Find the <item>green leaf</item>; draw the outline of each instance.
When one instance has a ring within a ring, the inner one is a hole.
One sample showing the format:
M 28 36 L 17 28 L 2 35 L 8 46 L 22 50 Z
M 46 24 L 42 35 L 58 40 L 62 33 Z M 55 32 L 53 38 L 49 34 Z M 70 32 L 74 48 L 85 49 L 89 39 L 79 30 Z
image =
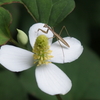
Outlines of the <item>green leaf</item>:
M 9 71 L 0 71 L 0 100 L 28 100 L 27 93 L 21 84 L 18 80 L 18 79 L 15 75 L 15 74 Z
M 9 26 L 11 22 L 11 16 L 8 11 L 1 7 L 0 8 L 0 45 L 5 44 L 8 40 L 9 42 L 10 37 L 9 36 Z
M 75 6 L 74 0 L 59 0 L 55 1 L 49 0 L 33 0 L 35 1 L 31 0 L 26 1 L 28 0 L 22 0 L 23 3 L 30 13 L 33 17 L 36 22 L 41 22 L 51 25 L 49 26 L 54 26 L 59 23 L 73 10 Z
M 0 2 L 1 6 L 2 5 L 7 2 L 8 3 L 18 2 L 23 4 L 27 9 L 28 11 L 35 21 L 36 22 L 40 22 L 48 24 L 51 26 L 53 26 L 53 27 L 59 23 L 74 9 L 75 5 L 74 0 L 3 0 L 1 1 Z
M 19 4 L 18 4 L 12 3 L 14 4 L 7 5 L 3 5 L 3 8 L 7 9 L 10 13 L 12 17 L 12 19 L 13 19 L 11 24 L 10 27 L 11 32 L 13 36 L 14 36 L 16 32 L 15 31 L 18 26 L 19 22 L 19 20 L 21 17 L 20 13 L 20 9 L 18 8 L 20 8 Z

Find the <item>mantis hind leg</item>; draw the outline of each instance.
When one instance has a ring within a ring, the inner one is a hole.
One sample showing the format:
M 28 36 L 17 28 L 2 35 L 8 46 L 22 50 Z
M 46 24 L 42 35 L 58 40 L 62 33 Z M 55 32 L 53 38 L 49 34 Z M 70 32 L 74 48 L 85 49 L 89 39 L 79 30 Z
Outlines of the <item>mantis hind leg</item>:
M 64 57 L 65 58 L 63 47 L 60 42 L 58 38 L 56 39 L 58 40 L 60 47 L 61 45 L 63 56 L 63 64 L 65 61 Z M 63 26 L 59 33 L 60 36 L 62 32 L 65 28 L 65 30 L 68 36 L 70 36 L 66 27 L 64 26 Z
M 63 57 L 63 64 L 65 61 L 64 57 L 65 58 L 63 47 L 60 42 L 58 38 L 57 39 L 58 41 L 60 46 L 61 46 Z
M 66 27 L 64 26 L 63 26 L 59 33 L 60 36 L 62 32 L 65 28 L 65 30 L 68 36 L 70 36 Z

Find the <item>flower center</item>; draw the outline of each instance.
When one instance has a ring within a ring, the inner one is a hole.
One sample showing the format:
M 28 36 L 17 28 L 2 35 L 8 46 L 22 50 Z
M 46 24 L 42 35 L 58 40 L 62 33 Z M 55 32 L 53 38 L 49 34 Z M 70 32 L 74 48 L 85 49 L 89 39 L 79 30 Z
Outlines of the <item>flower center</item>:
M 37 63 L 37 67 L 38 66 L 42 64 L 47 64 L 52 62 L 49 61 L 53 56 L 49 54 L 53 51 L 50 50 L 49 42 L 48 44 L 48 38 L 44 35 L 39 35 L 36 40 L 35 43 L 34 48 L 33 46 L 33 51 L 34 53 L 33 58 L 35 59 L 34 63 Z

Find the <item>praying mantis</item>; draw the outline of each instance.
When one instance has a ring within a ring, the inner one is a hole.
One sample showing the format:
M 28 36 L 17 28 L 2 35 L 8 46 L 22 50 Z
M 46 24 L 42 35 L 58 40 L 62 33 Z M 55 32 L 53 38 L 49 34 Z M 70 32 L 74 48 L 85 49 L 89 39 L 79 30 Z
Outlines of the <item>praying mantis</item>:
M 41 30 L 43 29 L 38 29 L 38 32 L 40 30 L 45 33 L 47 34 L 49 30 L 52 31 L 52 32 L 54 35 L 55 36 L 65 45 L 68 47 L 70 47 L 68 43 L 59 35 L 51 28 L 46 24 L 42 27 L 48 28 L 47 31 Z

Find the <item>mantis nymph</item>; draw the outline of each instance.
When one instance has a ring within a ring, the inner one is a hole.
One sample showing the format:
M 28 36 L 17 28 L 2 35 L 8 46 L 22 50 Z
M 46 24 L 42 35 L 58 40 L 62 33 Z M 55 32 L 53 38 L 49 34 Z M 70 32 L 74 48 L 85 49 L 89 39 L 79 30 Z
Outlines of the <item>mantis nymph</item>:
M 52 29 L 46 24 L 42 27 L 48 28 L 47 31 L 41 30 L 43 29 L 38 29 L 38 32 L 40 30 L 45 33 L 47 34 L 49 30 L 52 31 L 52 32 L 54 35 L 55 36 L 65 45 L 68 47 L 70 47 L 68 43 L 59 35 Z

